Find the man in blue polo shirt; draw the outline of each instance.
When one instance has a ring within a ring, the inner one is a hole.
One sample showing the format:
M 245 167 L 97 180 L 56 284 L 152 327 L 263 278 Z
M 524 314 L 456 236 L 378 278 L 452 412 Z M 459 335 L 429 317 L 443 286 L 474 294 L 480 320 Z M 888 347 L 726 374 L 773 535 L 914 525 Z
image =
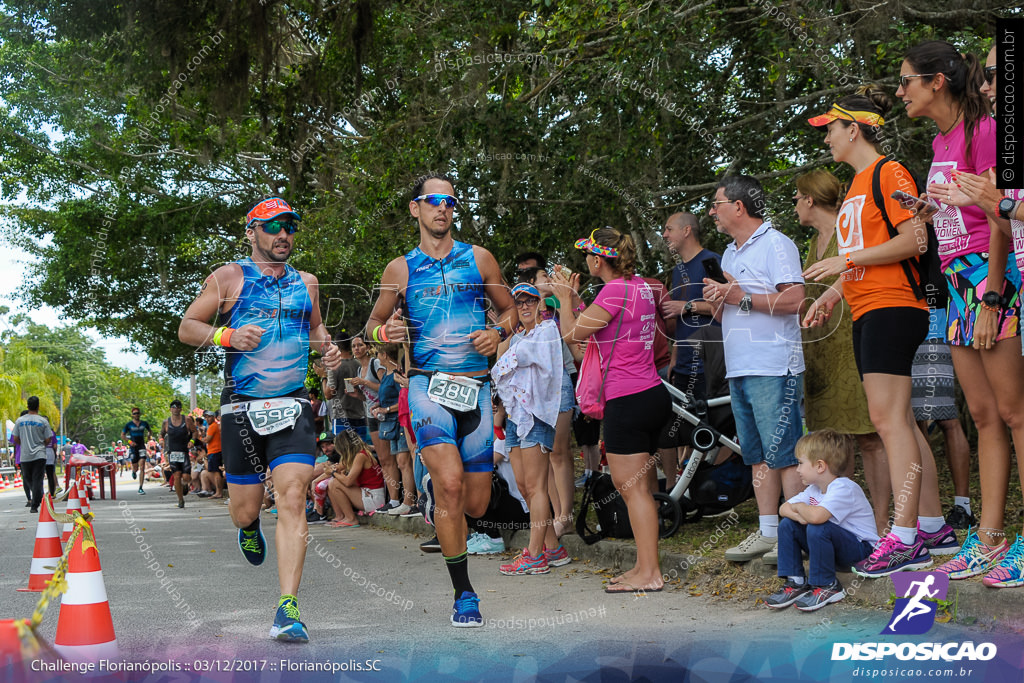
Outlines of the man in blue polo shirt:
M 29 482 L 29 489 L 31 493 L 31 513 L 37 513 L 43 496 L 43 481 L 46 463 L 46 446 L 53 439 L 54 435 L 47 417 L 39 413 L 39 398 L 31 395 L 27 400 L 27 413 L 19 417 L 12 432 L 12 442 L 20 447 L 21 466 L 23 475 Z

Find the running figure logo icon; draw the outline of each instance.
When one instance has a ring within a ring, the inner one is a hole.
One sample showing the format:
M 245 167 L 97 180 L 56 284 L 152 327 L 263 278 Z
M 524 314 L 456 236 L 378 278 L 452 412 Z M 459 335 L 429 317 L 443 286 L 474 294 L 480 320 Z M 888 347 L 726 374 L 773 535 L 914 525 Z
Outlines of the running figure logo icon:
M 893 617 L 881 633 L 886 634 L 917 635 L 926 633 L 933 626 L 937 610 L 937 604 L 931 600 L 946 599 L 949 586 L 949 575 L 937 572 L 899 572 L 891 575 L 897 597 L 893 611 Z

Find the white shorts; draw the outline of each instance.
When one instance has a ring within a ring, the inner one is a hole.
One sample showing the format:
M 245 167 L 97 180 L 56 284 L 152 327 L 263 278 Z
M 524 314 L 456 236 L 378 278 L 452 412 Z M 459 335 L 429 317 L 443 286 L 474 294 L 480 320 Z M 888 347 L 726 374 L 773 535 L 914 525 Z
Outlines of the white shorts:
M 376 510 L 385 504 L 385 489 L 382 487 L 374 489 L 361 488 L 361 494 L 363 503 L 364 511 L 368 513 Z

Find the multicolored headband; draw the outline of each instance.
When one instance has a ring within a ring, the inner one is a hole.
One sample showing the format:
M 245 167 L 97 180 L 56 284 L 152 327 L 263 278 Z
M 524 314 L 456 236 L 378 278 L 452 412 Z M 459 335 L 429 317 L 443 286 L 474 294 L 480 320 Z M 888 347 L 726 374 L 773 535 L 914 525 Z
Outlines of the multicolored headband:
M 842 119 L 856 122 L 871 126 L 880 126 L 884 125 L 884 118 L 878 113 L 860 110 L 849 110 L 842 107 L 836 103 L 833 103 L 830 110 L 826 113 L 807 120 L 814 127 L 823 127 L 835 120 Z
M 607 258 L 618 258 L 619 252 L 614 248 L 601 245 L 594 240 L 594 235 L 598 229 L 596 227 L 589 237 L 577 240 L 575 243 L 575 248 Z

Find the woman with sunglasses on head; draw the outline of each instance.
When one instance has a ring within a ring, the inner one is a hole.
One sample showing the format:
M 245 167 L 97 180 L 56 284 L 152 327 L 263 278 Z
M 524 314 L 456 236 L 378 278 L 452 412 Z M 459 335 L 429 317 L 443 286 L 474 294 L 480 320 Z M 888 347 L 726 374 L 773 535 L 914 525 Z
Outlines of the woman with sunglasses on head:
M 982 510 L 980 529 L 968 536 L 961 551 L 965 566 L 939 567 L 956 580 L 987 572 L 982 580 L 985 585 L 998 588 L 1024 585 L 1024 538 L 1018 535 L 1013 544 L 1007 547 L 1004 542 L 1003 526 L 1010 471 L 1009 443 L 1002 443 L 982 455 L 981 428 L 979 424 L 979 467 L 981 475 Z M 928 195 L 950 206 L 983 211 L 989 228 L 989 252 L 991 260 L 1010 249 L 1010 239 L 1014 250 L 1006 272 L 1016 271 L 1017 283 L 1024 268 L 1024 189 L 996 189 L 994 168 L 984 173 L 955 172 L 950 183 L 929 184 Z M 1009 301 L 998 301 L 986 294 L 975 320 L 974 347 L 980 349 L 980 356 L 991 386 L 987 398 L 998 406 L 997 426 L 1009 425 L 1019 455 L 1022 441 L 1024 362 L 1015 343 L 1004 338 L 997 341 Z M 996 50 L 994 46 L 989 52 L 984 69 L 984 82 L 978 90 L 996 109 L 998 89 Z M 1006 292 L 1003 273 L 994 267 L 988 275 L 985 289 L 989 292 Z M 1024 469 L 1017 464 L 1020 484 L 1024 490 Z M 977 554 L 983 558 L 969 563 Z M 998 435 L 1005 437 L 1005 428 Z
M 541 293 L 530 283 L 518 283 L 511 291 L 523 329 L 509 340 L 508 348 L 491 370 L 497 392 L 507 410 L 508 418 L 505 432 L 509 458 L 517 473 L 517 483 L 525 498 L 530 512 L 530 531 L 528 547 L 509 564 L 500 565 L 499 571 L 504 575 L 547 574 L 550 566 L 561 566 L 571 561 L 566 551 L 558 542 L 552 523 L 552 508 L 548 490 L 551 453 L 554 445 L 556 423 L 559 417 L 563 371 L 560 331 L 555 320 L 541 320 Z
M 384 368 L 376 356 L 376 351 L 372 349 L 360 338 L 355 337 L 352 344 L 353 357 L 361 363 L 358 376 L 349 380 L 363 395 L 368 429 L 375 454 L 384 474 L 389 498 L 381 512 L 386 512 L 391 509 L 399 507 L 398 492 L 399 470 L 395 459 L 390 450 L 390 442 L 380 438 L 378 413 L 380 407 L 379 392 L 381 380 L 386 373 Z
M 889 534 L 883 536 L 867 558 L 853 567 L 855 572 L 871 578 L 932 565 L 931 554 L 949 554 L 958 550 L 957 538 L 942 516 L 934 457 L 926 440 L 917 428 L 911 407 L 913 359 L 929 328 L 928 304 L 915 293 L 916 280 L 911 284 L 901 262 L 917 256 L 927 239 L 923 220 L 890 196 L 897 190 L 916 195 L 916 187 L 908 170 L 897 162 L 889 162 L 879 153 L 880 129 L 893 104 L 889 96 L 876 85 L 864 85 L 854 94 L 839 99 L 825 114 L 809 119 L 809 124 L 826 132 L 825 140 L 835 161 L 851 165 L 855 174 L 838 215 L 836 226 L 839 255 L 822 259 L 805 270 L 804 276 L 817 282 L 841 273 L 843 277 L 811 303 L 802 323 L 806 327 L 823 326 L 838 312 L 833 308 L 845 297 L 851 311 L 854 357 L 865 391 L 870 417 L 884 445 L 888 457 L 891 486 L 896 499 L 895 522 Z M 886 217 L 897 234 L 890 234 Z M 875 181 L 882 191 L 876 199 Z
M 842 300 L 823 325 L 803 328 L 805 370 L 804 379 L 804 405 L 807 428 L 811 432 L 829 428 L 855 437 L 863 457 L 865 477 L 873 508 L 877 530 L 881 533 L 887 525 L 891 486 L 885 449 L 871 421 L 866 396 L 858 374 L 852 346 L 852 321 L 849 305 Z M 819 169 L 800 175 L 796 181 L 796 194 L 792 200 L 800 225 L 814 227 L 817 232 L 811 238 L 804 266 L 805 271 L 824 259 L 839 256 L 836 226 L 845 191 L 839 180 L 827 170 Z M 839 276 L 830 276 L 809 292 L 819 292 L 836 281 Z
M 611 581 L 605 592 L 661 591 L 663 582 L 658 556 L 658 516 L 649 481 L 657 474 L 654 459 L 661 431 L 671 412 L 670 397 L 657 373 L 654 357 L 655 320 L 658 314 L 652 287 L 635 275 L 636 249 L 632 236 L 610 227 L 593 230 L 590 237 L 576 241 L 575 247 L 585 252 L 589 274 L 603 280 L 604 285 L 594 302 L 578 316 L 562 314 L 560 324 L 563 338 L 572 344 L 588 340 L 600 351 L 604 401 L 604 429 L 607 457 L 613 482 L 626 503 L 637 549 L 637 565 Z M 571 308 L 571 281 L 556 270 L 551 277 L 563 312 Z
M 978 433 L 978 456 L 982 506 L 979 526 L 955 558 L 937 569 L 957 579 L 986 573 L 1001 562 L 1009 548 L 1003 527 L 1011 447 L 1006 428 L 1012 431 L 1015 443 L 1024 444 L 1024 362 L 1020 354 L 1020 272 L 1008 258 L 1008 240 L 991 241 L 991 228 L 985 213 L 995 207 L 956 206 L 951 191 L 935 193 L 935 184 L 953 184 L 962 173 L 985 177 L 996 165 L 996 124 L 990 116 L 990 102 L 981 90 L 985 80 L 984 69 L 975 55 L 964 56 L 946 41 L 928 41 L 909 50 L 901 66 L 899 96 L 905 102 L 909 118 L 930 117 L 940 129 L 933 141 L 934 155 L 929 172 L 931 195 L 942 207 L 932 218 L 939 242 L 939 254 L 950 294 L 947 315 L 947 333 L 956 374 Z

